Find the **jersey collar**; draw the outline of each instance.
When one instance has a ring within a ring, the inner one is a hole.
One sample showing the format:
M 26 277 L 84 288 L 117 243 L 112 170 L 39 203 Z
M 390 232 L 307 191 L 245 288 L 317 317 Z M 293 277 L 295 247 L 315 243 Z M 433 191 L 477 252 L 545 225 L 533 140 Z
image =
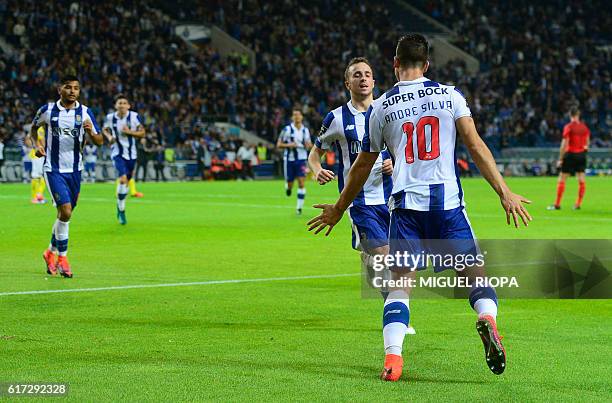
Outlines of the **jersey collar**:
M 367 112 L 362 112 L 358 110 L 353 106 L 351 101 L 349 100 L 347 104 L 346 104 L 351 113 L 356 116 L 360 114 L 363 114 Z
M 115 111 L 114 113 L 114 117 L 118 119 L 124 119 L 128 117 L 130 113 L 130 110 L 128 110 L 125 116 L 121 117 L 119 116 L 118 111 Z
M 296 131 L 299 131 L 304 129 L 304 124 L 303 122 L 300 129 L 297 128 L 293 122 L 289 125 Z
M 400 81 L 395 84 L 395 86 L 411 85 L 421 83 L 428 81 L 430 81 L 429 79 L 425 77 L 422 77 L 417 79 L 408 81 Z
M 62 107 L 61 103 L 59 99 L 57 102 L 56 100 L 56 105 L 60 111 L 65 111 L 67 110 L 63 105 Z M 77 109 L 80 105 L 81 104 L 77 101 L 76 100 L 74 107 L 70 109 Z

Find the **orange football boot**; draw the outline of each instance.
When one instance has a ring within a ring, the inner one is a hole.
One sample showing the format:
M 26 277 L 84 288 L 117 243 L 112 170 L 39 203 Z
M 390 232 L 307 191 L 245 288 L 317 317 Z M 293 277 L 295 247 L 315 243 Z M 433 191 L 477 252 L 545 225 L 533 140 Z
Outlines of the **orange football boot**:
M 57 273 L 57 265 L 56 260 L 57 256 L 54 252 L 47 248 L 43 254 L 43 258 L 46 264 L 47 269 L 47 273 L 52 276 L 56 275 Z
M 60 274 L 64 277 L 68 278 L 72 278 L 73 274 L 71 270 L 70 265 L 66 256 L 58 256 L 57 268 L 58 268 Z
M 393 382 L 398 381 L 402 374 L 403 364 L 403 360 L 402 356 L 393 354 L 387 354 L 385 357 L 384 367 L 382 372 L 380 378 L 385 381 L 391 381 Z

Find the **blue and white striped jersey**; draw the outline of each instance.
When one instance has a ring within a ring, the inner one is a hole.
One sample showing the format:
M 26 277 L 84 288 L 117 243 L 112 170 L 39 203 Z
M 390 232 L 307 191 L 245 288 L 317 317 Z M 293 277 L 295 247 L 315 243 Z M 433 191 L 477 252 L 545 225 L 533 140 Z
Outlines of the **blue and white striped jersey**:
M 291 143 L 295 142 L 299 147 L 292 149 L 284 149 L 283 156 L 284 160 L 288 161 L 305 160 L 308 158 L 308 151 L 306 148 L 306 143 L 311 143 L 311 136 L 308 128 L 303 125 L 300 129 L 296 128 L 294 124 L 292 123 L 283 128 L 279 136 L 282 143 Z
M 84 135 L 83 122 L 88 120 L 92 121 L 94 135 L 100 130 L 93 114 L 89 108 L 76 102 L 74 108 L 68 109 L 64 108 L 59 101 L 44 105 L 39 109 L 33 121 L 34 125 L 38 126 L 45 125 L 46 129 L 45 133 L 46 153 L 44 164 L 44 172 L 72 173 L 83 169 L 82 150 Z
M 129 111 L 124 117 L 119 117 L 118 112 L 107 114 L 104 123 L 103 127 L 110 129 L 116 140 L 112 145 L 111 150 L 111 157 L 121 156 L 123 158 L 129 160 L 135 160 L 137 157 L 137 151 L 136 142 L 138 139 L 132 136 L 126 135 L 123 134 L 123 129 L 136 130 L 142 122 L 137 112 Z
M 365 112 L 357 111 L 350 102 L 335 109 L 327 114 L 323 121 L 321 130 L 315 142 L 316 146 L 325 150 L 330 149 L 334 144 L 337 152 L 339 162 L 338 183 L 339 191 L 342 191 L 350 169 L 361 149 L 361 144 L 365 134 Z M 386 151 L 379 155 L 365 184 L 351 205 L 379 205 L 387 203 L 392 191 L 392 177 L 382 174 L 382 160 L 390 157 Z
M 456 142 L 456 131 L 455 120 L 472 115 L 463 94 L 453 86 L 443 85 L 423 77 L 415 80 L 399 82 L 390 90 L 373 102 L 366 116 L 368 130 L 363 142 L 363 151 L 382 151 L 386 145 L 395 158 L 393 178 L 393 196 L 390 203 L 390 209 L 398 208 L 424 211 L 449 210 L 463 205 L 463 194 L 457 170 L 455 150 Z

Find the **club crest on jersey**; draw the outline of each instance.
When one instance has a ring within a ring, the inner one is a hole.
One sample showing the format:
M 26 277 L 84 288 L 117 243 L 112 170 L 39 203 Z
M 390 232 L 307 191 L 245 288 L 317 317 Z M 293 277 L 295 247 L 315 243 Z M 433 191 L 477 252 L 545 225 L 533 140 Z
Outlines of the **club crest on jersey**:
M 81 120 L 82 121 L 81 115 L 76 115 L 75 118 L 75 120 L 77 124 L 81 124 Z

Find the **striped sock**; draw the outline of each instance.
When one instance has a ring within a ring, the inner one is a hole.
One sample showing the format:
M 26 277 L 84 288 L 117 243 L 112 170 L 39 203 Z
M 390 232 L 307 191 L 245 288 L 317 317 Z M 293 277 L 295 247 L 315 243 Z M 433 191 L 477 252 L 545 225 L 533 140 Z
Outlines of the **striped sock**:
M 67 254 L 69 233 L 69 221 L 65 222 L 58 219 L 56 222 L 55 232 L 55 236 L 57 248 L 59 256 L 66 256 Z
M 56 219 L 52 228 L 52 233 L 51 240 L 49 245 L 49 249 L 54 253 L 58 253 L 57 242 L 55 237 L 55 233 L 57 225 L 58 219 Z
M 389 295 L 385 302 L 383 310 L 383 334 L 385 354 L 389 354 L 402 355 L 403 343 L 409 323 L 409 302 L 408 295 L 403 291 L 392 291 Z
M 302 209 L 304 204 L 304 201 L 306 193 L 306 189 L 304 188 L 298 188 L 297 193 L 297 209 Z
M 126 199 L 128 192 L 128 185 L 119 183 L 117 186 L 117 206 L 120 211 L 125 211 Z

